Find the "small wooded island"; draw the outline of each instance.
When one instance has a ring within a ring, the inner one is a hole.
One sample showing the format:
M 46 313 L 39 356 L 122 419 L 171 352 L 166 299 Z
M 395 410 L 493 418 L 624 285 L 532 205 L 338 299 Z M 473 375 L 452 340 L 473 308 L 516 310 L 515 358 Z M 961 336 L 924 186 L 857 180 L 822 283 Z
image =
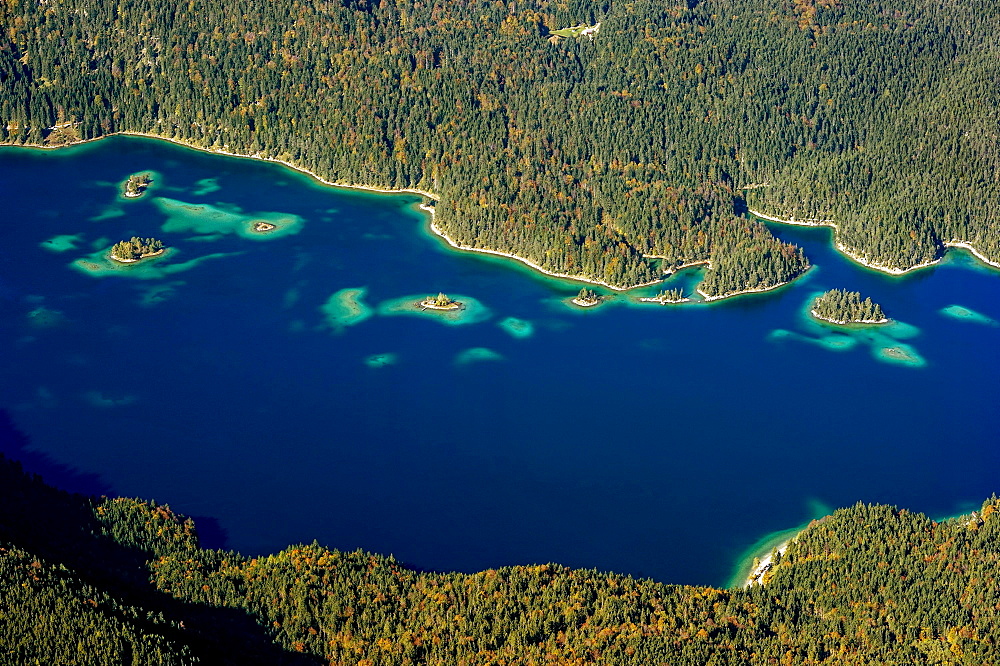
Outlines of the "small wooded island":
M 581 307 L 592 307 L 598 305 L 602 302 L 602 297 L 594 290 L 586 288 L 582 288 L 576 297 L 571 300 L 572 303 Z
M 256 233 L 267 233 L 277 229 L 276 225 L 263 221 L 258 221 L 252 225 L 251 230 Z
M 143 239 L 138 237 L 132 237 L 130 240 L 117 242 L 111 249 L 108 256 L 113 260 L 120 263 L 135 263 L 144 259 L 160 255 L 166 250 L 161 240 L 150 238 Z
M 670 304 L 675 304 L 687 302 L 691 300 L 683 295 L 683 290 L 679 288 L 671 288 L 659 291 L 655 296 L 638 298 L 642 302 L 655 302 L 663 305 Z
M 131 174 L 124 185 L 124 196 L 127 198 L 137 198 L 141 197 L 152 182 L 151 176 L 147 173 Z
M 441 291 L 437 296 L 430 296 L 420 302 L 421 308 L 435 310 L 456 310 L 462 307 L 461 303 L 450 298 Z
M 836 289 L 832 289 L 822 294 L 813 301 L 809 312 L 815 318 L 838 325 L 857 324 L 883 324 L 889 321 L 879 304 L 872 302 L 870 298 L 861 299 L 860 293 Z

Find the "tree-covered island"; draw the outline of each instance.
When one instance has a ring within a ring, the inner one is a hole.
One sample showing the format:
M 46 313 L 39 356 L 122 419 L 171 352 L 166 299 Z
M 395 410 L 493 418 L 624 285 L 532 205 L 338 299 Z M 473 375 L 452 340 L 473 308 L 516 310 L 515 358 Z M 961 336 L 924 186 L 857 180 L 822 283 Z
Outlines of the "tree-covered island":
M 152 182 L 151 176 L 147 173 L 132 174 L 124 184 L 124 196 L 127 198 L 138 198 L 142 196 Z
M 603 299 L 596 291 L 586 288 L 582 288 L 576 296 L 570 301 L 574 304 L 581 307 L 592 307 L 600 304 Z
M 879 304 L 873 303 L 870 298 L 861 299 L 860 293 L 837 289 L 832 289 L 818 296 L 813 302 L 810 309 L 810 314 L 815 318 L 838 325 L 857 324 L 883 324 L 889 321 Z
M 452 299 L 442 292 L 436 296 L 430 296 L 420 302 L 420 307 L 426 309 L 447 311 L 461 309 L 463 304 Z
M 161 240 L 150 238 L 146 238 L 132 237 L 130 240 L 117 242 L 111 249 L 108 256 L 113 260 L 120 263 L 134 263 L 150 257 L 161 255 L 166 249 Z
M 668 304 L 675 304 L 689 302 L 691 299 L 684 296 L 682 289 L 678 288 L 662 289 L 654 297 L 643 297 L 639 298 L 639 302 L 653 302 L 665 305 Z

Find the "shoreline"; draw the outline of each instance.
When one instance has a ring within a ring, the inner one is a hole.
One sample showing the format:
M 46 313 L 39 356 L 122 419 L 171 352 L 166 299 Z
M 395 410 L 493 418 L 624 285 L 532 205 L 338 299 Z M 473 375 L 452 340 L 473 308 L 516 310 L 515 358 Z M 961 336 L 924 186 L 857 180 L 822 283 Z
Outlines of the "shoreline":
M 794 539 L 794 537 L 784 541 L 775 547 L 760 560 L 758 565 L 752 569 L 742 587 L 750 587 L 754 585 L 763 585 L 763 576 L 773 568 L 772 558 L 773 554 L 776 550 L 779 556 L 783 556 Z
M 454 302 L 444 306 L 438 305 L 428 299 L 419 303 L 419 305 L 422 309 L 438 311 L 453 311 L 462 309 L 462 303 Z
M 671 305 L 692 302 L 692 299 L 687 297 L 675 300 L 669 300 L 657 297 L 639 297 L 637 302 L 648 303 L 656 303 L 660 305 Z
M 306 168 L 278 158 L 268 157 L 259 154 L 248 154 L 232 152 L 227 150 L 202 147 L 173 138 L 147 132 L 127 131 L 120 131 L 101 136 L 56 146 L 50 146 L 26 143 L 24 144 L 0 143 L 0 147 L 23 148 L 51 151 L 94 143 L 116 136 L 131 136 L 163 141 L 189 149 L 207 153 L 277 163 L 310 177 L 323 185 L 347 189 L 353 189 L 387 194 L 404 193 L 419 194 L 435 201 L 440 200 L 440 196 L 419 188 L 394 189 L 365 184 L 335 182 L 327 180 Z
M 803 273 L 790 280 L 766 287 L 759 287 L 721 295 L 711 296 L 706 294 L 701 290 L 700 286 L 696 288 L 695 292 L 702 296 L 705 302 L 711 302 L 742 295 L 757 293 L 764 293 L 784 287 L 790 284 L 803 276 L 811 270 L 811 264 Z
M 810 309 L 810 315 L 816 319 L 837 325 L 876 325 L 889 323 L 891 319 L 885 318 L 878 320 L 868 320 L 846 321 L 832 319 L 819 315 L 814 309 Z
M 508 252 L 466 246 L 455 241 L 436 225 L 434 207 L 422 203 L 419 207 L 431 214 L 431 220 L 429 228 L 433 233 L 447 242 L 452 248 L 462 251 L 475 252 L 513 259 L 547 276 L 598 285 L 617 291 L 622 292 L 654 285 L 660 283 L 662 279 L 625 287 L 611 284 L 603 281 L 587 278 L 582 276 L 559 273 L 547 270 L 530 260 Z
M 326 186 L 387 194 L 409 193 L 421 195 L 435 202 L 441 201 L 440 195 L 418 188 L 393 189 L 366 184 L 346 183 L 330 181 L 305 168 L 282 159 L 255 154 L 243 154 L 226 150 L 201 147 L 176 139 L 148 132 L 123 131 L 58 146 L 46 146 L 34 144 L 0 144 L 4 146 L 45 150 L 54 150 L 92 143 L 116 136 L 132 136 L 164 141 L 186 148 L 212 154 L 265 161 L 280 164 L 305 175 Z M 547 270 L 529 259 L 507 252 L 466 246 L 455 241 L 436 225 L 436 208 L 423 201 L 417 207 L 430 215 L 430 231 L 447 242 L 455 250 L 474 252 L 513 259 L 546 276 L 602 286 L 621 293 L 662 283 L 663 278 L 629 286 L 614 285 L 604 281 Z M 761 293 L 785 286 L 797 278 L 763 289 L 759 288 L 710 297 L 699 290 L 695 290 L 704 297 L 706 303 L 753 293 Z M 711 260 L 700 260 L 678 266 L 663 274 L 667 276 L 685 268 L 706 264 L 711 269 Z M 783 222 L 779 219 L 761 216 L 776 222 Z
M 927 261 L 905 268 L 900 268 L 888 266 L 871 261 L 845 245 L 837 238 L 838 226 L 834 220 L 808 219 L 798 220 L 794 217 L 784 219 L 764 214 L 749 208 L 746 210 L 753 216 L 776 223 L 794 226 L 819 227 L 833 228 L 834 232 L 833 245 L 840 253 L 861 266 L 884 273 L 897 276 L 930 267 L 940 263 L 944 260 L 946 252 L 936 259 Z M 946 249 L 954 247 L 967 250 L 977 259 L 988 266 L 1000 269 L 1000 263 L 988 259 L 968 241 L 955 239 L 941 243 Z
M 123 264 L 131 264 L 138 263 L 146 259 L 156 257 L 164 254 L 167 250 L 167 248 L 162 248 L 156 252 L 143 254 L 139 258 L 129 259 L 120 259 L 112 256 L 109 251 L 107 256 L 112 262 Z
M 360 190 L 384 194 L 413 193 L 421 195 L 435 202 L 441 201 L 440 196 L 429 191 L 418 188 L 393 189 L 366 184 L 346 183 L 330 181 L 305 168 L 278 158 L 268 157 L 258 154 L 243 154 L 221 149 L 206 148 L 190 144 L 177 139 L 146 132 L 123 131 L 58 146 L 45 146 L 34 144 L 0 144 L 0 147 L 28 148 L 44 150 L 53 150 L 92 143 L 114 136 L 133 136 L 163 141 L 186 148 L 212 154 L 265 161 L 280 164 L 305 175 L 324 185 L 340 188 Z M 439 228 L 434 221 L 436 214 L 434 207 L 423 201 L 418 208 L 430 214 L 431 218 L 429 227 L 432 233 L 443 239 L 453 248 L 461 251 L 476 252 L 513 259 L 522 263 L 546 276 L 604 286 L 615 291 L 626 291 L 658 284 L 662 279 L 625 287 L 579 276 L 553 272 L 543 268 L 530 260 L 507 252 L 465 246 L 456 242 Z

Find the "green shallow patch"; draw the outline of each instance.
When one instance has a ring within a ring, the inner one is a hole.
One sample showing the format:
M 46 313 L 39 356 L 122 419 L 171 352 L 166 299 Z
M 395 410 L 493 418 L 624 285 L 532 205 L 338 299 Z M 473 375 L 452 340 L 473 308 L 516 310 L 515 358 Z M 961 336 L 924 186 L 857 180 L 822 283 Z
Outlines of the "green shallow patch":
M 320 308 L 329 326 L 335 330 L 340 331 L 347 327 L 355 325 L 373 316 L 374 312 L 363 300 L 367 292 L 367 287 L 341 289 L 333 294 Z
M 954 304 L 941 309 L 939 312 L 944 316 L 962 321 L 990 326 L 997 326 L 998 322 L 994 319 L 966 307 Z
M 109 258 L 109 247 L 69 263 L 72 268 L 93 277 L 121 276 L 136 279 L 159 279 L 169 275 L 190 270 L 206 260 L 237 255 L 241 253 L 215 253 L 192 259 L 186 262 L 171 264 L 164 261 L 175 255 L 177 251 L 172 248 L 166 249 L 163 254 L 147 258 L 135 263 L 123 264 Z
M 150 285 L 141 289 L 141 294 L 139 300 L 139 305 L 146 307 L 151 307 L 168 300 L 172 299 L 177 293 L 177 288 L 187 283 L 183 281 L 173 281 L 173 282 Z
M 65 323 L 66 319 L 65 315 L 59 311 L 40 306 L 31 311 L 26 316 L 28 323 L 33 327 L 37 329 L 48 329 L 57 327 Z
M 125 406 L 133 404 L 137 401 L 137 397 L 133 395 L 110 395 L 100 391 L 93 390 L 86 392 L 83 396 L 85 401 L 92 406 L 102 408 L 108 408 Z
M 503 360 L 503 356 L 497 352 L 484 347 L 476 347 L 464 350 L 456 355 L 455 359 L 455 363 L 459 365 L 466 365 L 472 363 L 487 361 L 498 361 Z
M 203 196 L 222 189 L 218 182 L 218 178 L 205 178 L 197 181 L 194 188 L 192 188 L 192 193 L 196 196 Z
M 920 334 L 920 329 L 916 326 L 895 320 L 891 320 L 887 324 L 881 325 L 876 329 L 878 333 L 886 335 L 896 339 L 908 339 L 916 337 Z
M 859 342 L 855 338 L 843 335 L 830 335 L 817 339 L 817 344 L 827 349 L 838 351 L 845 351 L 853 348 Z
M 368 367 L 375 368 L 380 368 L 396 364 L 398 361 L 398 356 L 394 353 L 381 353 L 379 354 L 373 354 L 365 358 L 364 362 Z
M 202 235 L 202 240 L 214 240 L 226 234 L 234 234 L 246 239 L 259 240 L 268 240 L 299 233 L 304 222 L 302 217 L 289 213 L 271 212 L 244 213 L 235 207 L 223 207 L 206 204 L 189 203 L 163 197 L 156 197 L 152 202 L 169 218 L 162 226 L 163 232 L 178 233 L 191 232 Z
M 65 234 L 55 236 L 41 243 L 40 246 L 52 252 L 63 252 L 76 249 L 77 243 L 82 242 L 82 234 Z
M 850 335 L 838 334 L 833 334 L 818 336 L 812 336 L 783 329 L 775 329 L 769 333 L 768 338 L 773 341 L 786 340 L 792 340 L 805 343 L 835 351 L 846 351 L 851 349 L 857 345 L 858 340 Z
M 876 359 L 889 363 L 914 367 L 922 367 L 926 365 L 926 362 L 913 347 L 904 343 L 887 340 L 884 344 L 878 345 L 873 347 L 873 354 Z
M 97 215 L 88 219 L 95 222 L 120 217 L 126 215 L 124 210 L 119 204 L 114 204 L 106 207 Z
M 462 306 L 456 310 L 433 310 L 421 306 L 421 302 L 428 298 L 428 294 L 417 294 L 399 298 L 387 300 L 379 304 L 377 308 L 378 314 L 385 316 L 405 315 L 418 316 L 434 320 L 447 325 L 460 325 L 477 323 L 487 320 L 492 316 L 489 309 L 477 300 L 469 296 L 455 295 L 451 298 Z
M 534 333 L 534 325 L 529 321 L 520 319 L 513 317 L 507 317 L 497 324 L 498 326 L 513 337 L 521 339 L 531 337 Z

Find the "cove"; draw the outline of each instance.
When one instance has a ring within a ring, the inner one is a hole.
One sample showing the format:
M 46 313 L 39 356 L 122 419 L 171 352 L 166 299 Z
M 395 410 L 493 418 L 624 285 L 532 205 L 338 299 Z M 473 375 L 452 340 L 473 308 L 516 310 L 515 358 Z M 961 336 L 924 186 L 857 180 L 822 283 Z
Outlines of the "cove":
M 775 233 L 802 246 L 815 265 L 802 279 L 773 292 L 707 304 L 631 305 L 621 298 L 584 310 L 566 305 L 581 284 L 551 279 L 507 259 L 454 251 L 430 231 L 417 194 L 388 195 L 328 187 L 281 165 L 211 154 L 137 137 L 114 137 L 57 151 L 2 148 L 0 168 L 6 222 L 0 252 L 0 406 L 25 438 L 0 445 L 5 454 L 47 459 L 118 494 L 154 498 L 183 513 L 212 518 L 226 546 L 256 555 L 314 539 L 335 548 L 376 550 L 425 569 L 472 571 L 501 565 L 551 562 L 628 573 L 674 583 L 725 584 L 745 551 L 764 536 L 812 519 L 814 507 L 881 501 L 932 515 L 952 515 L 997 491 L 996 378 L 1000 369 L 1000 276 L 958 249 L 939 265 L 897 278 L 861 268 L 832 249 L 829 230 L 773 225 Z M 901 325 L 892 332 L 844 333 L 802 318 L 810 296 L 833 287 L 861 291 Z M 171 252 L 151 263 L 108 272 L 81 271 L 79 262 L 96 263 L 113 243 L 134 236 L 160 238 Z M 408 300 L 442 292 L 471 304 L 462 319 L 407 312 Z M 155 174 L 147 194 L 122 200 L 120 183 L 139 171 Z M 898 363 L 878 352 L 900 344 L 918 354 L 922 364 Z M 254 220 L 276 221 L 282 232 L 254 238 L 246 230 Z

